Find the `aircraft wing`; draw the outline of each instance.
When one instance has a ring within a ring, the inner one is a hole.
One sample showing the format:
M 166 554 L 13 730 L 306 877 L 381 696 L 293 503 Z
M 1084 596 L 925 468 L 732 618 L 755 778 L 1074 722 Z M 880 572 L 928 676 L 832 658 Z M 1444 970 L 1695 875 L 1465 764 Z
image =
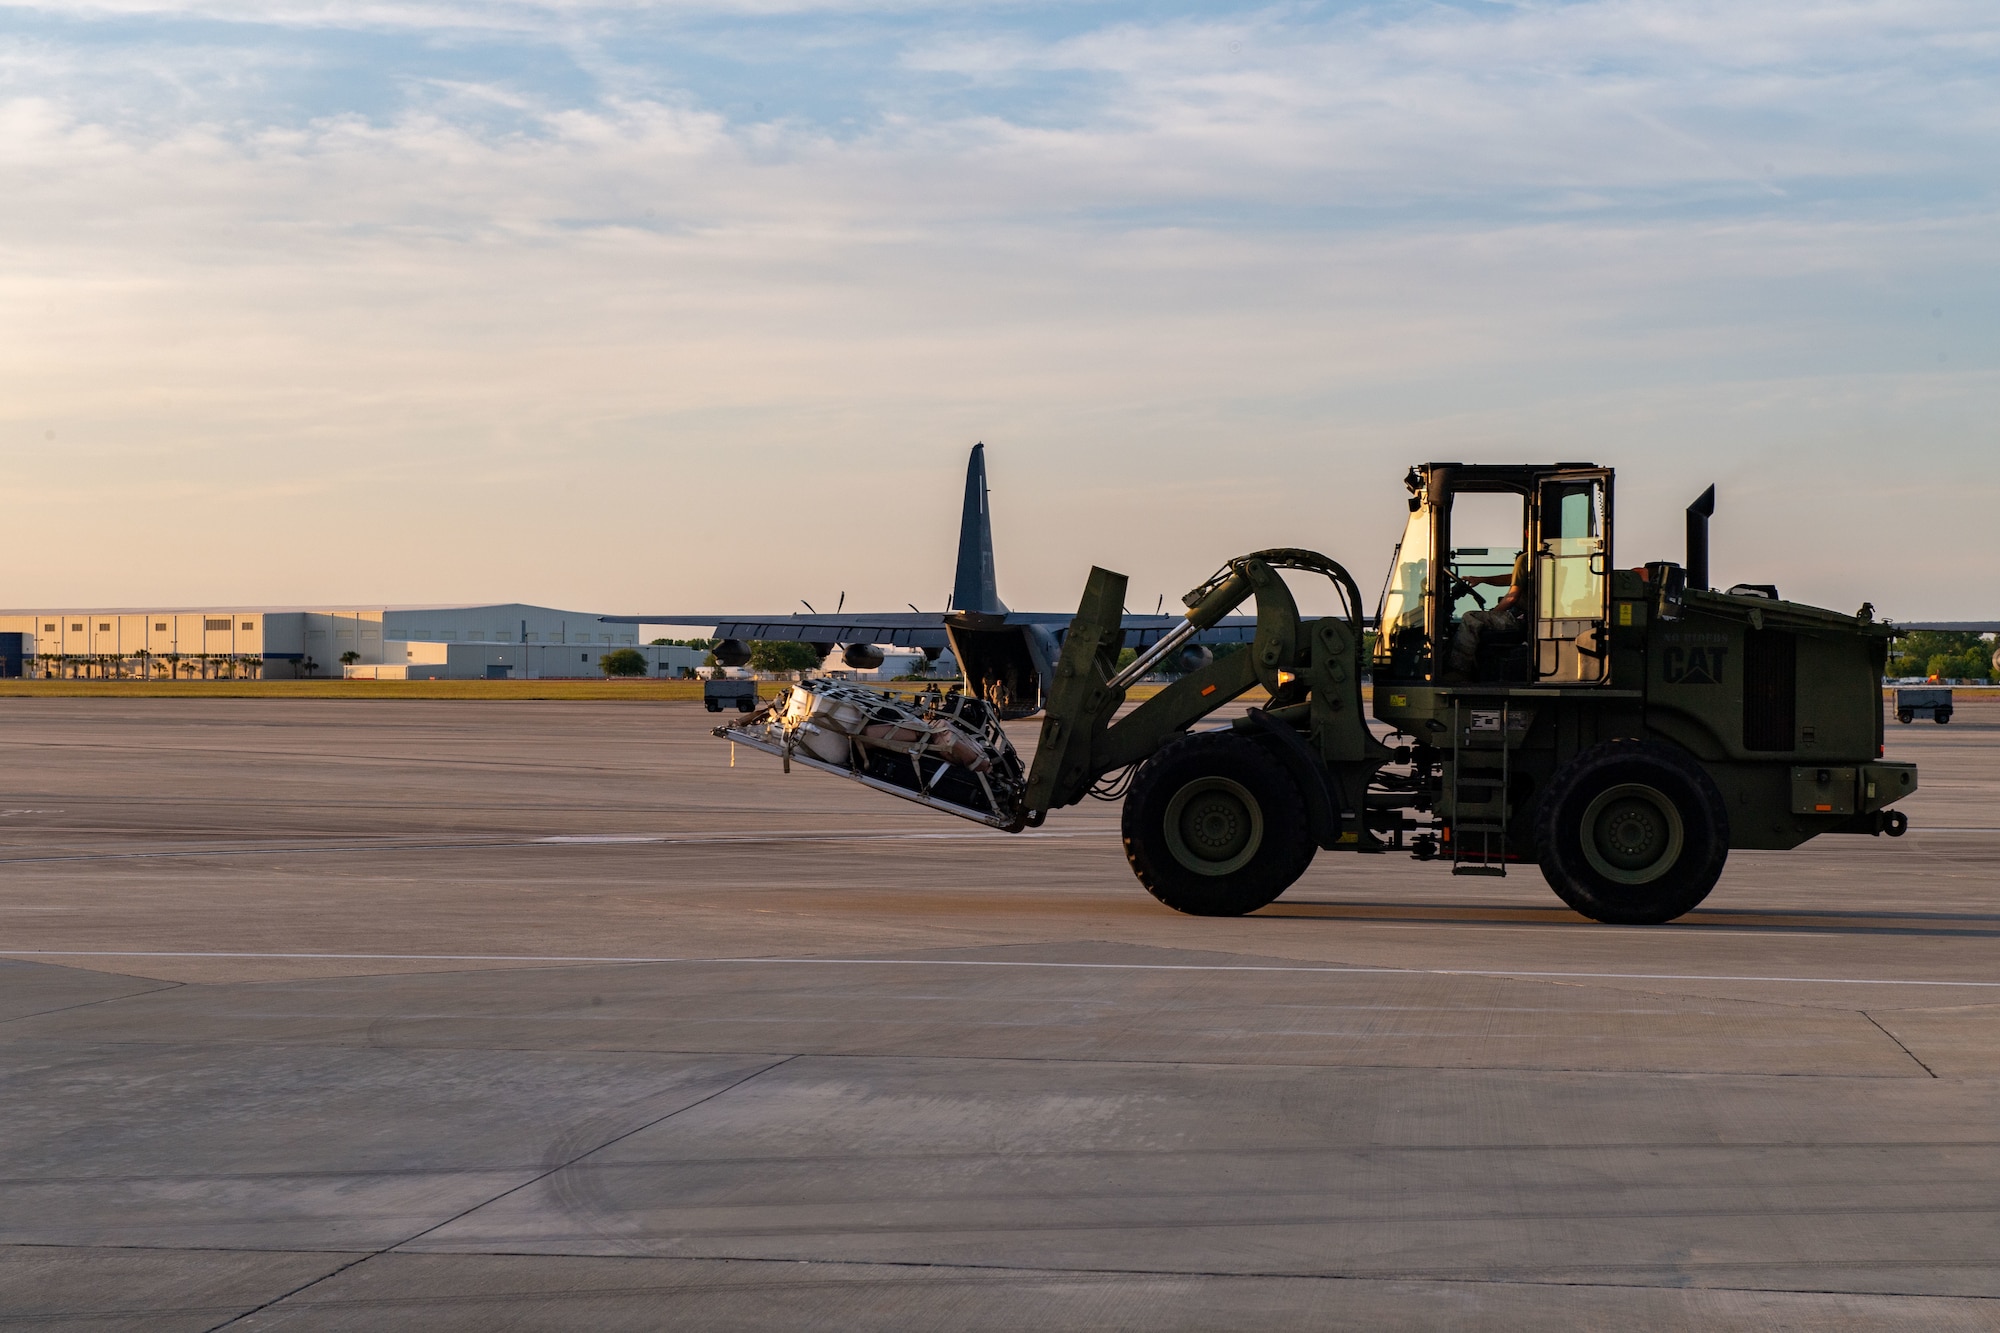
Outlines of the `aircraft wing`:
M 2000 621 L 1894 621 L 1894 627 L 1900 630 L 1918 630 L 1963 633 L 2000 633 Z
M 946 649 L 945 613 L 890 613 L 794 614 L 778 616 L 751 616 L 739 614 L 691 615 L 626 615 L 598 617 L 602 622 L 712 627 L 714 637 L 754 641 L 797 641 L 832 644 L 869 643 L 886 646 Z M 1163 615 L 1127 615 L 1124 619 L 1127 647 L 1144 648 L 1183 620 L 1183 616 Z M 1209 644 L 1253 641 L 1255 616 L 1230 616 L 1197 637 L 1197 642 Z M 1072 619 L 1072 612 L 1007 612 L 1004 617 L 1006 624 L 1033 625 L 1046 629 L 1059 640 Z
M 946 648 L 943 613 L 882 613 L 878 614 L 848 613 L 832 615 L 798 614 L 771 616 L 753 616 L 744 614 L 601 616 L 603 622 L 711 627 L 715 638 L 748 641 L 799 641 L 815 643 L 872 643 L 886 646 Z
M 715 638 L 743 641 L 799 641 L 820 645 L 870 644 L 942 651 L 950 646 L 945 632 L 946 612 L 845 613 L 839 610 L 830 615 L 816 613 L 776 615 L 715 614 L 621 615 L 598 617 L 602 622 L 711 628 Z M 968 460 L 955 577 L 950 605 L 956 610 L 999 619 L 1006 626 L 1032 627 L 1059 644 L 1073 618 L 1072 612 L 1011 612 L 998 597 L 983 444 L 974 444 Z M 1126 615 L 1123 619 L 1126 648 L 1144 649 L 1185 620 L 1180 614 Z M 1249 643 L 1255 638 L 1255 615 L 1229 616 L 1193 638 L 1197 644 Z

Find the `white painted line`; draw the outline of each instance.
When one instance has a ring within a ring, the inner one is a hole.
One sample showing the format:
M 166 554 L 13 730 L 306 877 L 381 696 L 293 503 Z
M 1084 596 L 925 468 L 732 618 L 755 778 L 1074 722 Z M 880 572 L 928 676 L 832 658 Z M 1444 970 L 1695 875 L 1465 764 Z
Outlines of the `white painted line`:
M 1116 836 L 1115 826 L 1096 829 L 1036 831 L 1010 835 L 998 830 L 931 832 L 909 831 L 780 831 L 772 833 L 737 833 L 646 835 L 560 835 L 521 841 L 342 841 L 312 844 L 293 841 L 208 848 L 151 849 L 122 852 L 82 852 L 0 858 L 0 865 L 116 860 L 382 852 L 409 852 L 519 848 L 553 844 L 598 844 L 643 843 L 686 846 L 779 845 L 792 843 L 1007 839 L 1038 840 Z
M 1116 825 L 1108 824 L 1101 828 L 1077 830 L 1039 830 L 1010 834 L 997 829 L 938 832 L 909 830 L 863 831 L 830 830 L 801 832 L 664 835 L 662 840 L 680 842 L 713 841 L 721 842 L 798 840 L 803 841 L 832 840 L 1028 840 L 1117 834 Z
M 1308 915 L 1293 913 L 1290 919 L 1331 921 L 1346 925 L 1365 925 L 1376 931 L 1442 931 L 1503 933 L 1516 936 L 1532 933 L 1572 933 L 1581 929 L 1605 929 L 1589 926 L 1586 922 L 1552 923 L 1524 922 L 1501 924 L 1477 924 L 1457 922 Z M 1700 931 L 1700 939 L 1733 938 L 1770 940 L 1775 933 L 1819 931 L 1830 935 L 1836 930 L 1814 925 L 1775 925 L 1760 927 L 1709 926 L 1702 923 L 1681 921 L 1679 928 Z M 1997 932 L 1988 929 L 1956 930 L 1943 929 L 1925 930 L 1915 927 L 1843 927 L 1844 932 L 1911 938 L 1927 937 L 1988 940 Z
M 494 962 L 532 964 L 565 963 L 598 964 L 678 964 L 701 965 L 957 967 L 1172 972 L 1255 972 L 1344 975 L 1405 975 L 1500 978 L 1632 980 L 1880 986 L 2000 988 L 2000 980 L 1961 980 L 1597 972 L 1570 972 L 1505 969 L 1410 968 L 1307 965 L 1253 965 L 1133 964 L 1007 960 L 752 957 L 448 955 L 405 955 L 401 954 L 72 950 L 0 950 L 0 957 L 156 958 L 321 961 Z

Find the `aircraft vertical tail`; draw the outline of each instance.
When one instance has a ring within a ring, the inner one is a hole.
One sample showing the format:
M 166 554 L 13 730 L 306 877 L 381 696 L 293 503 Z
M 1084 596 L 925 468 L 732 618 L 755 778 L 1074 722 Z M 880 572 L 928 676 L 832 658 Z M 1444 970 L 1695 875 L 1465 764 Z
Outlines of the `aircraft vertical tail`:
M 1008 610 L 998 597 L 983 446 L 980 442 L 972 448 L 967 472 L 952 603 L 953 610 L 1002 615 Z

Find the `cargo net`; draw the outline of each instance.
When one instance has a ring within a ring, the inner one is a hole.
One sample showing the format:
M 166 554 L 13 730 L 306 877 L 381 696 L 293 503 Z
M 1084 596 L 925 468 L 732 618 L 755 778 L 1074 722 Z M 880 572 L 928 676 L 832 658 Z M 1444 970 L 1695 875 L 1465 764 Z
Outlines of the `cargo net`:
M 849 778 L 896 795 L 1001 829 L 1019 829 L 1025 783 L 1023 767 L 994 710 L 985 702 L 953 688 L 923 691 L 910 699 L 833 681 L 815 679 L 792 685 L 768 705 L 738 721 L 715 728 L 713 735 L 783 757 L 787 773 L 794 762 Z

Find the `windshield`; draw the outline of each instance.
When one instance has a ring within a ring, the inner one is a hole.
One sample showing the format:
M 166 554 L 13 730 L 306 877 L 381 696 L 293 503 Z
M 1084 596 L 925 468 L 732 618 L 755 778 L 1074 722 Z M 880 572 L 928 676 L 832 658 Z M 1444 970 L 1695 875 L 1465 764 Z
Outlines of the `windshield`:
M 1417 660 L 1425 655 L 1424 597 L 1431 566 L 1430 536 L 1431 514 L 1427 506 L 1412 512 L 1388 574 L 1378 612 L 1377 660 L 1386 664 L 1393 659 L 1404 666 L 1397 674 L 1417 674 Z

